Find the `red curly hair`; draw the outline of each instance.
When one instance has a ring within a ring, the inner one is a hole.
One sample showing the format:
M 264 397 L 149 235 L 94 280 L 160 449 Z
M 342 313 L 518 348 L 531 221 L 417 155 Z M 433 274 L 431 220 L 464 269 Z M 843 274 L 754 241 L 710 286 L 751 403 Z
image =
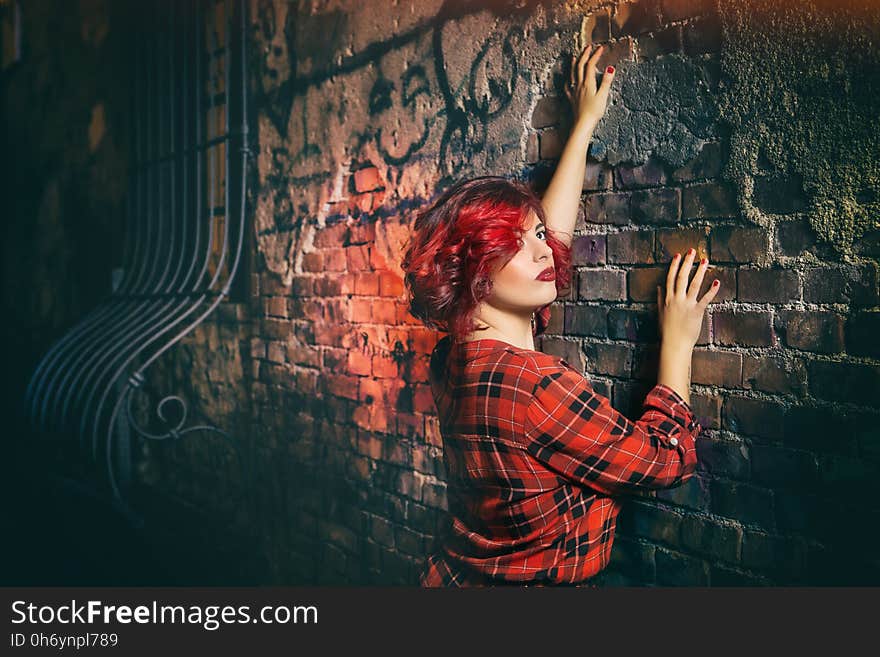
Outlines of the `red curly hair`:
M 483 176 L 457 183 L 448 189 L 429 205 L 418 212 L 402 261 L 405 283 L 410 295 L 410 313 L 431 328 L 449 333 L 455 341 L 478 329 L 474 316 L 478 304 L 489 296 L 492 289 L 491 272 L 505 263 L 519 251 L 529 210 L 533 210 L 546 227 L 546 217 L 539 198 L 525 183 L 497 176 Z M 556 277 L 557 296 L 567 291 L 571 283 L 571 251 L 567 245 L 555 237 L 552 231 L 545 229 L 546 241 L 552 250 Z M 535 336 L 545 331 L 550 318 L 550 303 L 538 309 L 535 315 Z

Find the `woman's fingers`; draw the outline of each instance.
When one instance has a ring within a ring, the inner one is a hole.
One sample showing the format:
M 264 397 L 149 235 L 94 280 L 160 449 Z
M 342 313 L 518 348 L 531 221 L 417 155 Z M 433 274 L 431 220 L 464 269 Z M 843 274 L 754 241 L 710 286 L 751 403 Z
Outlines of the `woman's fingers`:
M 610 89 L 612 81 L 614 76 L 615 70 L 613 66 L 608 66 L 605 70 L 602 79 L 601 85 L 599 91 L 606 96 L 610 93 Z
M 583 79 L 583 68 L 586 61 L 592 48 L 592 44 L 588 44 L 581 52 L 579 56 L 572 58 L 571 79 L 571 85 L 576 88 Z
M 677 284 L 676 293 L 683 297 L 687 295 L 688 285 L 688 279 L 690 275 L 695 252 L 694 250 L 689 250 L 685 256 L 679 271 L 677 279 Z
M 667 273 L 667 280 L 666 284 L 667 292 L 667 298 L 675 294 L 675 281 L 680 263 L 680 258 L 679 254 L 676 254 L 671 261 L 669 269 Z
M 716 285 L 713 281 L 713 284 L 712 284 L 699 302 L 704 310 L 717 294 L 720 289 L 720 283 Z
M 595 94 L 597 89 L 596 84 L 597 66 L 597 62 L 602 53 L 604 45 L 599 45 L 586 62 L 582 74 L 582 79 L 586 79 L 590 92 Z
M 705 259 L 705 261 L 701 261 L 693 278 L 691 281 L 687 296 L 692 300 L 696 301 L 697 296 L 701 288 L 705 273 L 708 268 L 708 259 Z

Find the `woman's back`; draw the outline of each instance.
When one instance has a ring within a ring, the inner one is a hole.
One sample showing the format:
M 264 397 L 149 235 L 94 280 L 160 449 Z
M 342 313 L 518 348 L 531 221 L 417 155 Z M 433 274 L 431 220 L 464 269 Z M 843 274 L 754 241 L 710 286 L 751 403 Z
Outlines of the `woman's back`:
M 561 358 L 491 339 L 453 343 L 448 336 L 440 341 L 431 356 L 431 382 L 444 443 L 450 525 L 437 553 L 430 555 L 420 582 L 425 586 L 460 586 L 490 584 L 562 584 L 583 582 L 600 572 L 609 561 L 616 519 L 621 507 L 616 495 L 641 489 L 675 487 L 691 476 L 696 466 L 695 438 L 701 429 L 687 403 L 669 387 L 658 385 L 649 392 L 642 417 L 634 423 L 611 407 L 609 400 L 595 392 L 587 379 Z

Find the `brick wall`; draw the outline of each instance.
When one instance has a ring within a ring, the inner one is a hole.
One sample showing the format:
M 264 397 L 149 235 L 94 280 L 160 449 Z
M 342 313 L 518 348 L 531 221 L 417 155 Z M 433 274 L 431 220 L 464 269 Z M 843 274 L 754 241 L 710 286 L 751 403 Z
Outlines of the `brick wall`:
M 252 580 L 282 584 L 414 584 L 425 555 L 445 523 L 446 499 L 441 437 L 427 379 L 428 355 L 439 336 L 408 316 L 399 262 L 412 212 L 456 179 L 489 173 L 515 175 L 544 186 L 563 147 L 569 120 L 562 98 L 563 63 L 579 38 L 608 44 L 603 62 L 618 67 L 611 104 L 591 146 L 574 248 L 577 280 L 569 297 L 559 299 L 539 348 L 578 364 L 617 409 L 634 416 L 657 375 L 656 289 L 673 254 L 693 246 L 710 259 L 722 287 L 707 315 L 693 358 L 692 403 L 705 429 L 698 441 L 698 474 L 680 488 L 630 497 L 620 514 L 608 584 L 680 585 L 877 583 L 880 567 L 869 537 L 880 515 L 868 487 L 880 471 L 877 232 L 855 233 L 847 250 L 809 220 L 810 194 L 792 175 L 775 185 L 761 157 L 742 165 L 743 126 L 724 119 L 717 103 L 732 87 L 730 24 L 710 0 L 553 3 L 351 3 L 339 10 L 309 9 L 309 3 L 251 1 L 251 83 L 258 130 L 248 204 L 253 227 L 248 303 L 224 308 L 151 372 L 154 390 L 186 389 L 206 415 L 233 429 L 251 467 L 250 487 L 210 457 L 203 443 L 165 462 L 154 452 L 142 454 L 144 476 L 230 508 L 252 537 L 253 563 L 229 563 Z

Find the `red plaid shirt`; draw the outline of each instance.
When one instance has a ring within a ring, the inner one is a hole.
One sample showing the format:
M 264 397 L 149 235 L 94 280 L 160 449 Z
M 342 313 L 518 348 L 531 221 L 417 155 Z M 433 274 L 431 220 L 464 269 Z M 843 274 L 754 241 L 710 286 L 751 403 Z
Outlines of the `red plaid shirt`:
M 702 428 L 686 401 L 670 387 L 658 383 L 646 396 L 643 415 L 634 422 L 614 409 L 607 398 L 597 393 L 586 378 L 559 357 L 520 348 L 492 338 L 453 344 L 448 335 L 439 342 L 431 355 L 431 382 L 443 439 L 451 529 L 427 560 L 420 577 L 421 586 L 547 585 L 584 584 L 608 565 L 620 503 L 616 497 L 633 491 L 676 487 L 690 478 L 697 467 L 695 440 Z

